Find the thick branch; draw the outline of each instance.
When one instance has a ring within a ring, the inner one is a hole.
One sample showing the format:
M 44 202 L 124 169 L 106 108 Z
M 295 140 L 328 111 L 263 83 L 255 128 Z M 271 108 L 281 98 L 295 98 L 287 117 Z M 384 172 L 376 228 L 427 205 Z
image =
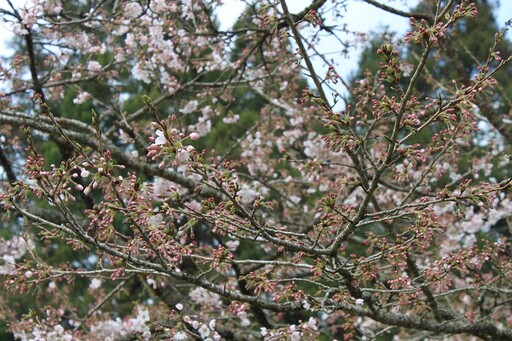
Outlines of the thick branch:
M 11 185 L 12 186 L 17 180 L 17 178 L 12 168 L 12 164 L 5 154 L 3 149 L 1 145 L 0 146 L 0 164 L 6 174 L 8 180 Z
M 365 2 L 374 6 L 378 8 L 386 11 L 390 13 L 409 18 L 412 17 L 416 19 L 424 19 L 429 21 L 433 21 L 435 19 L 432 15 L 424 13 L 413 12 L 409 12 L 403 11 L 381 3 L 374 0 L 365 0 Z
M 199 186 L 199 183 L 171 169 L 161 169 L 155 164 L 150 164 L 135 158 L 131 157 L 113 143 L 108 139 L 102 138 L 101 142 L 103 147 L 111 151 L 114 158 L 121 164 L 151 176 L 158 176 L 177 183 L 191 190 L 197 190 L 202 196 L 211 196 L 222 200 L 222 195 L 213 189 Z M 37 118 L 21 114 L 5 113 L 0 113 L 0 123 L 5 124 L 22 125 L 30 127 L 44 133 L 47 133 L 52 135 L 57 133 L 57 129 L 52 123 L 48 122 L 42 117 Z M 74 121 L 74 125 L 84 130 L 80 132 L 74 130 L 62 129 L 71 140 L 75 141 L 84 146 L 87 146 L 97 150 L 100 145 L 93 128 L 82 123 Z M 70 123 L 71 119 L 64 122 Z
M 402 314 L 385 311 L 379 311 L 376 313 L 369 312 L 365 315 L 372 318 L 377 321 L 386 324 L 398 326 L 413 329 L 431 331 L 436 333 L 453 334 L 468 334 L 480 337 L 486 340 L 512 340 L 512 331 L 501 329 L 487 322 L 479 322 L 472 324 L 466 321 L 453 321 L 439 322 L 420 318 L 416 318 Z

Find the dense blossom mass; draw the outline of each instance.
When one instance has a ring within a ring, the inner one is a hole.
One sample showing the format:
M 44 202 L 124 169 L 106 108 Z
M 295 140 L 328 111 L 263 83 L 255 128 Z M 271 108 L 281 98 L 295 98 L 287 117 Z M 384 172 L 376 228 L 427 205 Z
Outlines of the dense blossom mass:
M 12 55 L 1 60 L 0 127 L 1 204 L 0 271 L 3 288 L 0 294 L 0 338 L 26 340 L 364 340 L 512 340 L 512 238 L 511 164 L 512 123 L 511 46 L 504 36 L 509 25 L 496 25 L 488 1 L 425 0 L 409 11 L 393 7 L 396 2 L 365 0 L 365 4 L 410 20 L 410 30 L 403 36 L 352 31 L 345 16 L 346 1 L 313 0 L 297 13 L 290 12 L 288 0 L 251 0 L 232 28 L 221 31 L 216 14 L 222 0 L 113 0 L 33 0 L 22 3 L 6 1 L 0 10 L 6 25 L 15 35 Z M 344 56 L 362 45 L 361 70 L 350 78 L 342 78 Z M 479 43 L 467 43 L 477 31 Z M 332 43 L 328 52 L 322 50 L 326 40 Z

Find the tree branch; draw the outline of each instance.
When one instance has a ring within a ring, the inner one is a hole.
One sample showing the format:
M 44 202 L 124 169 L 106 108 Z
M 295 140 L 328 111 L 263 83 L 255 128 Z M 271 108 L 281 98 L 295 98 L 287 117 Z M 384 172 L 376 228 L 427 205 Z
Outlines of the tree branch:
M 397 9 L 374 0 L 364 0 L 365 2 L 374 6 L 378 8 L 386 11 L 390 13 L 409 18 L 412 17 L 416 19 L 424 19 L 431 22 L 434 20 L 434 16 L 430 15 L 430 14 L 414 12 L 408 12 Z

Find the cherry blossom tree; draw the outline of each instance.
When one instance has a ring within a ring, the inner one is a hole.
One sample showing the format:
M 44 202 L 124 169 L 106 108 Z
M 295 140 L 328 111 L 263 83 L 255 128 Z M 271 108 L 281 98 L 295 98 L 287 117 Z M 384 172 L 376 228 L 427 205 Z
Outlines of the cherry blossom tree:
M 450 0 L 424 1 L 417 10 L 406 12 L 374 0 L 365 3 L 410 20 L 412 26 L 406 36 L 390 38 L 373 52 L 378 72 L 366 72 L 352 84 L 341 76 L 342 54 L 364 42 L 366 35 L 344 26 L 344 1 L 314 0 L 299 13 L 291 13 L 286 0 L 251 2 L 232 30 L 221 30 L 214 15 L 220 0 L 83 1 L 33 0 L 19 7 L 9 0 L 1 13 L 20 43 L 18 52 L 0 65 L 3 85 L 0 103 L 3 231 L 0 247 L 3 301 L 16 297 L 32 300 L 21 308 L 1 311 L 15 339 L 28 340 L 222 340 L 330 340 L 335 339 L 422 340 L 433 337 L 448 340 L 512 340 L 510 299 L 512 290 L 511 234 L 493 232 L 493 225 L 512 216 L 509 149 L 512 141 L 510 102 L 497 80 L 509 70 L 511 57 L 500 51 L 506 31 L 497 31 L 485 57 L 473 70 L 457 69 L 457 79 L 433 73 L 430 65 L 458 59 L 449 42 L 457 39 L 457 29 L 478 17 L 478 3 Z M 340 43 L 339 55 L 322 53 L 320 41 L 326 36 Z M 68 250 L 66 258 L 54 259 L 55 249 Z M 428 83 L 429 94 L 418 90 Z M 413 58 L 402 56 L 407 49 Z

